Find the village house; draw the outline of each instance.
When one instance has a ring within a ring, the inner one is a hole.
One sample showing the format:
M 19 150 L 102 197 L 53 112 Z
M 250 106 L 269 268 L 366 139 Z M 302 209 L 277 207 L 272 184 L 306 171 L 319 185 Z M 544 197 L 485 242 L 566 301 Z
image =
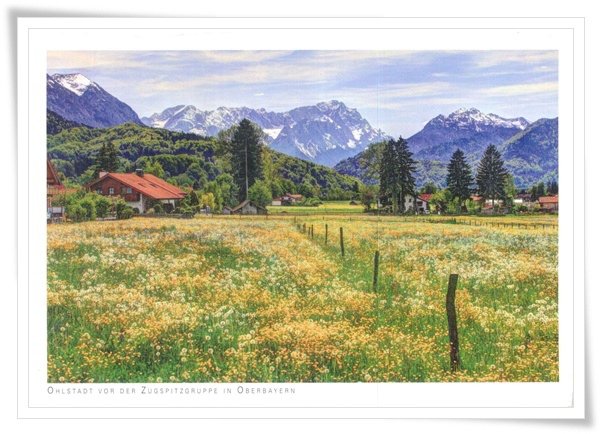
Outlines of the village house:
M 416 197 L 410 196 L 405 196 L 405 210 L 412 210 L 417 213 L 422 214 L 429 214 L 430 210 L 429 203 L 433 194 L 421 194 Z
M 278 197 L 277 197 L 272 200 L 272 206 L 292 205 L 302 201 L 305 197 L 301 194 L 292 194 L 288 193 L 282 196 Z
M 66 192 L 66 188 L 60 180 L 56 171 L 49 159 L 47 159 L 47 220 L 51 221 L 56 219 L 60 219 L 64 217 L 64 207 L 58 206 L 54 203 L 58 195 L 64 195 Z
M 143 170 L 137 169 L 135 173 L 124 173 L 100 172 L 97 180 L 93 181 L 87 185 L 88 189 L 102 195 L 112 197 L 122 197 L 129 205 L 140 213 L 144 213 L 156 203 L 160 203 L 169 207 L 174 208 L 179 200 L 183 199 L 187 194 L 177 187 L 151 174 L 144 174 Z
M 538 198 L 538 202 L 540 206 L 540 209 L 544 211 L 554 212 L 558 212 L 558 195 L 554 196 L 543 196 Z
M 260 214 L 258 215 L 263 215 L 267 214 L 267 210 L 263 207 L 260 206 L 249 200 L 244 200 L 230 211 L 230 214 L 255 215 Z

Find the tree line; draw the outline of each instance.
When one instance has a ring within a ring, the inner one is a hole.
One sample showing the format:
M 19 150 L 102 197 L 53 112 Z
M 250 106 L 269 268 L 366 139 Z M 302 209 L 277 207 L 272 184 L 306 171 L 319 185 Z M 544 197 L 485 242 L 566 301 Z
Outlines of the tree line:
M 421 193 L 433 194 L 429 202 L 437 211 L 454 213 L 473 212 L 480 206 L 473 199 L 473 195 L 478 195 L 484 201 L 491 200 L 492 208 L 496 209 L 501 200 L 504 207 L 512 207 L 512 203 L 517 194 L 513 176 L 506 170 L 501 154 L 494 145 L 488 145 L 474 173 L 461 149 L 456 149 L 447 165 L 446 188 L 441 190 L 432 184 L 427 184 L 417 192 L 414 173 L 416 165 L 406 140 L 401 137 L 397 140 L 391 139 L 384 143 L 379 153 L 372 147 L 367 171 L 379 181 L 379 185 L 366 185 L 361 188 L 361 201 L 367 210 L 371 210 L 375 203 L 379 203 L 393 214 L 416 210 L 406 208 L 406 198 L 411 196 L 412 209 L 415 205 L 417 195 Z M 535 201 L 541 196 L 558 193 L 558 182 L 552 181 L 546 185 L 542 182 L 531 188 L 531 200 Z

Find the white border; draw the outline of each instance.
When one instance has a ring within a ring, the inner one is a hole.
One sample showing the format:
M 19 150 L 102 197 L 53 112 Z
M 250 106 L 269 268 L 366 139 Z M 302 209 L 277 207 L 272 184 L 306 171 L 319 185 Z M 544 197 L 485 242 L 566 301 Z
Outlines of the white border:
M 567 212 L 583 199 L 583 170 L 573 170 L 583 166 L 583 23 L 581 19 L 268 19 L 56 19 L 31 18 L 19 20 L 18 33 L 19 102 L 18 111 L 19 155 L 19 243 L 19 384 L 19 417 L 308 417 L 524 417 L 583 418 L 583 214 L 577 217 Z M 46 154 L 45 120 L 46 52 L 52 50 L 145 50 L 245 49 L 384 49 L 388 50 L 543 49 L 559 51 L 559 120 L 561 208 L 560 220 L 559 289 L 560 379 L 559 383 L 461 384 L 295 384 L 296 394 L 272 398 L 250 395 L 225 397 L 149 399 L 124 395 L 79 397 L 49 396 L 46 392 L 46 294 L 45 290 L 46 224 L 41 198 L 45 201 L 43 177 Z M 180 406 L 184 408 L 151 408 L 154 406 Z

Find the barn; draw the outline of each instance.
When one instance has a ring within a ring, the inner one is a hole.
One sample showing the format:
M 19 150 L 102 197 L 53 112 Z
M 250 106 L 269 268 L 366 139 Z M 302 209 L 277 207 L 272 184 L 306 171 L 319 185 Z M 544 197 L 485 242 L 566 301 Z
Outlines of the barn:
M 252 215 L 263 215 L 267 214 L 267 210 L 263 207 L 260 206 L 249 200 L 245 200 L 239 204 L 231 210 L 231 214 Z

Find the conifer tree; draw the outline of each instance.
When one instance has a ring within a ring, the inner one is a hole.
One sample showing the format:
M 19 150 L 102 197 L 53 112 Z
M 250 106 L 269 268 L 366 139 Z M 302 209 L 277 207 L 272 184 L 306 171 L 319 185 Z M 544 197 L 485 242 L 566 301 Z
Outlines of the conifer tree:
M 393 213 L 404 212 L 405 198 L 406 196 L 415 194 L 415 179 L 413 175 L 416 166 L 416 162 L 412 158 L 412 154 L 408 148 L 407 143 L 401 136 L 398 141 L 392 139 L 385 143 L 382 150 L 382 157 L 380 163 L 380 189 L 382 194 L 386 196 L 391 200 Z
M 247 119 L 243 119 L 234 131 L 231 143 L 231 160 L 232 172 L 235 184 L 238 188 L 238 198 L 240 201 L 248 199 L 249 188 L 253 185 L 256 180 L 261 179 L 263 175 L 262 158 L 262 133 L 258 127 L 253 124 Z
M 95 167 L 95 176 L 97 177 L 100 171 L 112 172 L 116 172 L 118 168 L 118 153 L 116 148 L 114 144 L 110 142 L 106 142 L 102 144 L 102 145 L 96 157 L 94 165 Z
M 462 208 L 464 206 L 464 202 L 469 198 L 472 192 L 473 177 L 472 175 L 471 168 L 466 161 L 464 154 L 459 148 L 453 154 L 447 168 L 448 172 L 446 180 L 448 188 L 453 198 L 458 198 Z
M 478 166 L 478 170 L 476 179 L 479 193 L 484 199 L 492 199 L 492 206 L 495 206 L 495 201 L 500 198 L 504 197 L 504 191 L 505 179 L 508 173 L 504 167 L 504 164 L 500 154 L 494 145 L 489 145 L 486 149 L 484 154 Z

